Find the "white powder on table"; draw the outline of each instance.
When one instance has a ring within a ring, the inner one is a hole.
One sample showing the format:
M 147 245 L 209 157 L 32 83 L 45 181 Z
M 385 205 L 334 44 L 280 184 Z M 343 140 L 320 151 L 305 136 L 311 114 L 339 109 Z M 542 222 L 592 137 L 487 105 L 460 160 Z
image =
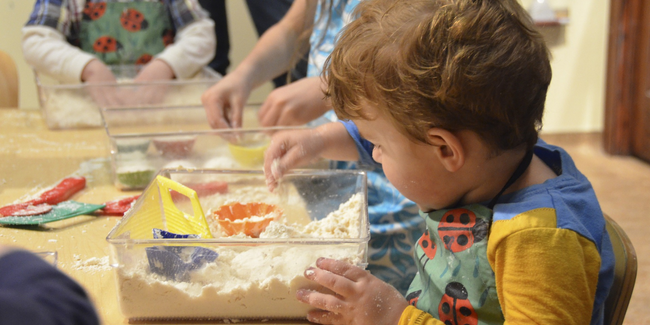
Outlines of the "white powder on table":
M 109 257 L 105 256 L 100 258 L 96 257 L 92 257 L 86 260 L 82 260 L 80 256 L 74 253 L 73 257 L 74 261 L 73 266 L 74 269 L 81 270 L 85 272 L 90 272 L 105 271 L 110 270 Z
M 123 313 L 130 318 L 304 318 L 311 307 L 298 301 L 295 296 L 297 289 L 316 289 L 317 285 L 304 277 L 305 270 L 316 262 L 319 257 L 327 257 L 342 260 L 355 264 L 362 262 L 364 245 L 328 243 L 326 238 L 358 238 L 360 211 L 362 204 L 362 196 L 357 194 L 335 211 L 322 220 L 313 222 L 306 226 L 294 225 L 290 226 L 275 222 L 265 232 L 265 238 L 323 238 L 323 244 L 311 240 L 306 244 L 293 243 L 266 245 L 252 245 L 255 239 L 245 244 L 222 245 L 214 249 L 219 255 L 216 260 L 191 273 L 188 283 L 173 281 L 149 271 L 148 261 L 142 249 L 123 259 L 130 263 L 117 269 L 119 299 Z M 355 228 L 342 231 L 344 227 Z M 132 256 L 139 253 L 143 256 Z

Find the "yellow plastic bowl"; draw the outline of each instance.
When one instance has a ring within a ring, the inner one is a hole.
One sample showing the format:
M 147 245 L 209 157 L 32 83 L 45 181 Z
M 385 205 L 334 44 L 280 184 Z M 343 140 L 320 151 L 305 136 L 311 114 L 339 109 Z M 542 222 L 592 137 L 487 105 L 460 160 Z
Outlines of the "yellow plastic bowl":
M 246 139 L 246 137 L 236 143 L 228 143 L 229 149 L 235 160 L 242 165 L 250 167 L 257 166 L 263 164 L 265 150 L 269 147 L 270 140 L 268 136 L 261 138 L 259 136 L 253 139 Z

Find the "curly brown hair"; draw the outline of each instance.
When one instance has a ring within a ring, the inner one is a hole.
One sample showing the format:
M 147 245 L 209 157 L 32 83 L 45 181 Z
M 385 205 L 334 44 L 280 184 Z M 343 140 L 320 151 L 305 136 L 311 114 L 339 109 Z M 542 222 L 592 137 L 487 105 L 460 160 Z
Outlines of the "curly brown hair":
M 477 132 L 495 152 L 521 147 L 532 148 L 537 141 L 548 86 L 551 79 L 550 54 L 541 35 L 535 28 L 527 12 L 514 0 L 365 0 L 355 10 L 356 19 L 345 28 L 326 64 L 327 93 L 338 116 L 343 119 L 367 118 L 361 109 L 367 102 L 387 114 L 398 129 L 412 140 L 427 143 L 427 131 L 434 126 L 452 131 L 469 130 Z

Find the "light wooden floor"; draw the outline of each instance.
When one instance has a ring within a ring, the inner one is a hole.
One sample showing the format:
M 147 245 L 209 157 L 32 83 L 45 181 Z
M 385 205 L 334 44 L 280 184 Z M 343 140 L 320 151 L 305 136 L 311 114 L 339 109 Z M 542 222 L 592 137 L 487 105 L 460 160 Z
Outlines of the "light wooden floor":
M 638 273 L 636 283 L 624 324 L 629 325 L 650 324 L 650 188 L 650 164 L 633 157 L 610 156 L 604 152 L 602 145 L 602 135 L 598 133 L 586 134 L 542 134 L 542 138 L 548 143 L 563 147 L 574 159 L 577 166 L 587 178 L 591 181 L 604 212 L 611 216 L 624 230 L 630 238 L 635 248 L 638 259 Z

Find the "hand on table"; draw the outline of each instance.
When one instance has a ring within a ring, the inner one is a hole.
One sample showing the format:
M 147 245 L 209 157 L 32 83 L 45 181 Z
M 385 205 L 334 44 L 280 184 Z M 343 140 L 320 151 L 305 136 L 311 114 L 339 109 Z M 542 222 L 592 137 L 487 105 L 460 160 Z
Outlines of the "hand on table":
M 82 72 L 81 80 L 90 86 L 87 88 L 93 100 L 103 107 L 120 106 L 123 102 L 121 98 L 116 91 L 114 87 L 93 87 L 92 84 L 107 83 L 115 83 L 117 82 L 115 77 L 109 68 L 104 63 L 97 59 L 93 59 L 87 64 Z
M 134 79 L 134 82 L 164 81 L 170 80 L 174 78 L 174 73 L 170 66 L 164 61 L 159 59 L 154 59 L 143 67 Z
M 242 118 L 244 106 L 250 94 L 252 87 L 249 81 L 241 74 L 236 71 L 227 75 L 221 80 L 203 93 L 201 100 L 204 106 L 209 124 L 213 129 L 228 128 L 237 128 L 242 126 Z
M 154 59 L 143 67 L 132 82 L 145 84 L 139 86 L 130 94 L 122 94 L 127 97 L 128 104 L 131 104 L 148 106 L 161 103 L 165 96 L 167 90 L 167 86 L 158 82 L 168 81 L 174 78 L 174 72 L 168 64 L 162 60 L 158 59 Z
M 319 129 L 306 129 L 302 130 L 295 130 L 283 131 L 275 134 L 272 138 L 270 144 L 265 153 L 264 162 L 264 170 L 266 181 L 270 191 L 274 191 L 278 181 L 287 170 L 297 167 L 305 165 L 320 157 L 321 152 L 325 149 L 325 143 L 322 135 Z
M 393 287 L 360 268 L 341 261 L 330 259 L 320 258 L 316 263 L 318 268 L 310 268 L 305 271 L 305 277 L 317 283 L 334 292 L 334 294 L 302 289 L 297 291 L 297 298 L 301 301 L 309 304 L 319 310 L 309 312 L 307 317 L 310 322 L 325 324 L 394 325 L 398 323 L 402 313 L 408 304 L 404 297 Z
M 331 108 L 328 99 L 326 99 L 321 85 L 321 77 L 311 77 L 302 79 L 282 87 L 278 88 L 271 92 L 261 107 L 258 114 L 261 125 L 266 127 L 271 126 L 284 126 L 303 125 L 321 116 Z

